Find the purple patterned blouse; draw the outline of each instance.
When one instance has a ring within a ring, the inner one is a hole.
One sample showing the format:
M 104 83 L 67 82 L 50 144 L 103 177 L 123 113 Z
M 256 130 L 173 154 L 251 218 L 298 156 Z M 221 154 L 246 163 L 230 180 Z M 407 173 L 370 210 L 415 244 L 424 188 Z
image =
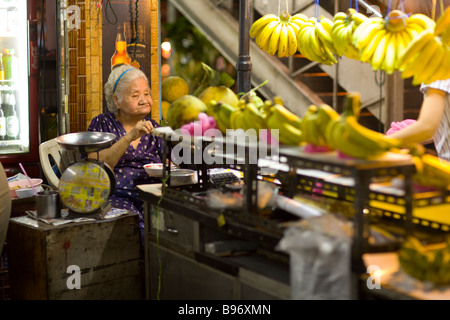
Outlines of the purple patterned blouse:
M 116 182 L 116 186 L 113 194 L 110 199 L 111 207 L 118 208 L 127 209 L 133 212 L 139 213 L 141 219 L 140 226 L 141 226 L 143 214 L 143 203 L 139 198 L 136 186 L 140 184 L 160 183 L 159 179 L 150 177 L 145 171 L 143 165 L 150 163 L 161 163 L 162 159 L 163 141 L 161 138 L 149 134 L 142 137 L 136 149 L 130 144 L 114 168 Z M 120 122 L 118 121 L 113 113 L 108 112 L 100 115 L 93 118 L 88 128 L 88 131 L 105 132 L 114 133 L 117 137 L 115 142 L 125 135 L 126 131 Z M 145 117 L 145 121 L 151 121 L 154 127 L 160 127 L 158 123 L 150 118 Z

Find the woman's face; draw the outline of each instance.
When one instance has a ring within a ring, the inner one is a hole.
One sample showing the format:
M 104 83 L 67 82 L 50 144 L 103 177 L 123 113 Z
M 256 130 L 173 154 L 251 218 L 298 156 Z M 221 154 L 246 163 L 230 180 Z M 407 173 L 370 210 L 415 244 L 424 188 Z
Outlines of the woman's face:
M 153 100 L 150 93 L 150 89 L 146 80 L 142 78 L 139 78 L 131 82 L 126 91 L 120 104 L 118 104 L 119 113 L 125 114 L 130 116 L 143 117 L 150 113 L 153 104 Z

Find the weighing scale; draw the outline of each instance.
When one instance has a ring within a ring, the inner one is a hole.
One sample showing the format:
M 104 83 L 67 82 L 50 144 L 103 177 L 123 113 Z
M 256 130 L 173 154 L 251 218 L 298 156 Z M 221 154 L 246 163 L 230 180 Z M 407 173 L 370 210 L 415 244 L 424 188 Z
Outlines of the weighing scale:
M 80 159 L 76 160 L 70 164 L 61 176 L 59 186 L 59 191 L 61 202 L 68 208 L 70 212 L 85 214 L 95 214 L 105 212 L 109 206 L 109 198 L 113 192 L 116 184 L 114 172 L 107 164 L 99 159 L 99 151 L 112 145 L 116 137 L 114 134 L 102 132 L 80 132 L 63 135 L 56 139 L 59 145 L 67 151 L 80 153 Z M 97 152 L 97 159 L 88 158 L 87 154 Z

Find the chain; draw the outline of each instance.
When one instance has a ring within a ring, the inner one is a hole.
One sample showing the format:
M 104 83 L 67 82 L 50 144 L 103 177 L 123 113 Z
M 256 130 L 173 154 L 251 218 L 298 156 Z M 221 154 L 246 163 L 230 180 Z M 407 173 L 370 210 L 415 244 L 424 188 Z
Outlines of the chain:
M 138 41 L 139 37 L 138 24 L 138 18 L 139 12 L 138 8 L 139 4 L 139 0 L 135 0 L 135 18 L 131 12 L 132 17 L 131 17 L 134 29 L 134 37 L 132 37 L 131 43 L 134 43 L 134 46 L 133 59 L 136 59 L 136 54 Z

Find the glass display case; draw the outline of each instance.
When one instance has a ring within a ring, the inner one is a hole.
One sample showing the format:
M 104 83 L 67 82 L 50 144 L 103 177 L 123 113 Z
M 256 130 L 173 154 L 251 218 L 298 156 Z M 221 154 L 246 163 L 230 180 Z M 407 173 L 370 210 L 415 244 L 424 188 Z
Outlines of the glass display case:
M 38 130 L 38 121 L 37 90 L 39 62 L 37 42 L 37 29 L 35 1 L 19 0 L 0 0 L 0 101 L 1 105 L 0 112 L 0 160 L 9 174 L 7 167 L 16 165 L 20 162 L 24 163 L 37 162 L 39 137 Z

